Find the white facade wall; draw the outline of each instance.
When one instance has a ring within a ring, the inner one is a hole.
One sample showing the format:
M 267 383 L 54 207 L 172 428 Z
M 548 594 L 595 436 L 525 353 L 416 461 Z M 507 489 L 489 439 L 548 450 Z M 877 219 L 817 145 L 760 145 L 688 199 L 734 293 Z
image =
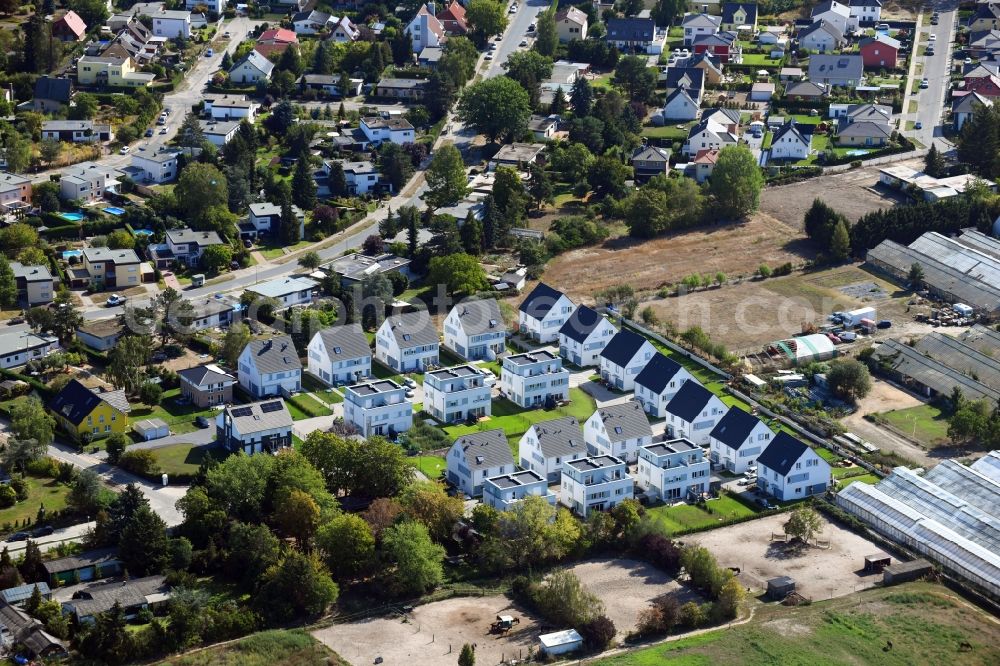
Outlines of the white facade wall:
M 776 471 L 768 468 L 762 464 L 758 464 L 757 483 L 758 489 L 783 501 L 801 499 L 814 494 L 825 492 L 831 483 L 831 469 L 829 464 L 824 460 L 812 449 L 808 448 L 787 474 L 783 476 Z
M 617 331 L 613 324 L 602 317 L 601 322 L 587 337 L 582 343 L 576 341 L 561 332 L 558 336 L 560 355 L 568 361 L 582 367 L 595 367 L 600 365 L 600 354 Z

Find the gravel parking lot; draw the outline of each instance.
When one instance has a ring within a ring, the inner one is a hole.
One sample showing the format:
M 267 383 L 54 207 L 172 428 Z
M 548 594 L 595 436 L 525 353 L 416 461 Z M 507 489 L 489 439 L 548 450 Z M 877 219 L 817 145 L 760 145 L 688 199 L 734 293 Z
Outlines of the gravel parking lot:
M 740 579 L 756 593 L 766 590 L 766 580 L 779 576 L 790 576 L 795 580 L 797 592 L 810 599 L 817 600 L 842 596 L 873 586 L 882 579 L 880 575 L 863 575 L 864 556 L 880 551 L 875 544 L 824 519 L 824 529 L 818 538 L 829 543 L 829 547 L 810 546 L 803 549 L 796 549 L 779 541 L 771 542 L 771 534 L 783 534 L 782 526 L 788 520 L 788 513 L 771 516 L 682 538 L 685 543 L 694 542 L 709 549 L 715 556 L 720 566 L 741 568 Z

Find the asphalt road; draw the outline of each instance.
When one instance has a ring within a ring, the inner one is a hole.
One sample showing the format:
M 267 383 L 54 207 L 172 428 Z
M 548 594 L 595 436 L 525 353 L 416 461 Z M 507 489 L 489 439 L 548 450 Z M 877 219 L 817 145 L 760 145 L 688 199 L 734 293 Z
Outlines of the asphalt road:
M 916 100 L 918 105 L 916 115 L 908 113 L 908 109 L 904 109 L 905 119 L 922 122 L 922 128 L 913 130 L 909 133 L 929 148 L 932 142 L 938 145 L 939 149 L 950 150 L 953 144 L 945 139 L 940 125 L 950 83 L 949 74 L 953 59 L 955 27 L 957 16 L 957 9 L 953 3 L 943 3 L 936 7 L 939 14 L 938 26 L 929 25 L 931 10 L 925 12 L 923 22 L 930 34 L 936 35 L 935 41 L 930 41 L 927 32 L 921 35 L 920 44 L 934 44 L 934 55 L 921 57 L 924 68 L 922 74 L 916 78 L 928 78 L 929 88 L 921 89 L 912 99 Z
M 86 535 L 87 531 L 94 527 L 95 523 L 91 521 L 58 529 L 51 535 L 30 540 L 44 552 L 52 549 L 63 543 L 81 540 Z M 8 542 L 3 543 L 12 557 L 16 557 L 26 549 L 27 540 L 22 541 Z

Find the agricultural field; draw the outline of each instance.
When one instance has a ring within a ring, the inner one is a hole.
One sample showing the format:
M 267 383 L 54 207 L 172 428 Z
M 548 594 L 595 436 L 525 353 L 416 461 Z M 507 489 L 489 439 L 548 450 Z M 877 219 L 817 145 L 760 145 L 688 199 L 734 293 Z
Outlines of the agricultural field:
M 697 325 L 710 334 L 714 341 L 723 343 L 732 351 L 758 351 L 767 343 L 801 333 L 803 323 L 823 324 L 827 315 L 837 310 L 846 310 L 868 305 L 876 306 L 879 317 L 899 321 L 905 313 L 908 295 L 901 293 L 891 284 L 855 266 L 844 266 L 815 272 L 757 281 L 745 281 L 740 284 L 698 291 L 679 297 L 658 298 L 642 304 L 652 306 L 661 320 L 671 321 L 680 331 Z
M 258 633 L 236 641 L 179 656 L 160 662 L 159 666 L 271 666 L 275 664 L 286 666 L 346 666 L 346 662 L 302 630 L 274 630 Z
M 900 201 L 894 193 L 875 188 L 879 178 L 878 167 L 867 167 L 809 179 L 802 182 L 766 188 L 761 192 L 761 211 L 802 230 L 804 215 L 817 197 L 821 199 L 852 221 L 856 221 L 865 214 L 876 210 L 890 208 Z M 922 169 L 922 159 L 902 161 L 896 164 Z
M 557 256 L 547 265 L 543 278 L 546 283 L 565 292 L 573 299 L 591 301 L 594 293 L 611 285 L 628 284 L 637 290 L 654 290 L 665 284 L 677 283 L 687 275 L 722 272 L 731 277 L 753 274 L 761 263 L 779 265 L 786 262 L 799 263 L 811 253 L 797 219 L 792 227 L 764 214 L 756 214 L 746 224 L 703 227 L 647 240 L 639 240 L 628 237 L 612 238 L 600 245 L 576 249 Z
M 1000 630 L 995 619 L 957 597 L 940 584 L 910 583 L 894 587 L 874 589 L 830 601 L 792 608 L 773 604 L 757 609 L 754 618 L 746 624 L 673 641 L 660 645 L 588 663 L 594 666 L 651 666 L 665 664 L 692 666 L 722 666 L 750 664 L 808 664 L 812 666 L 839 666 L 843 664 L 877 664 L 885 666 L 940 663 L 971 665 L 996 664 L 1000 658 Z

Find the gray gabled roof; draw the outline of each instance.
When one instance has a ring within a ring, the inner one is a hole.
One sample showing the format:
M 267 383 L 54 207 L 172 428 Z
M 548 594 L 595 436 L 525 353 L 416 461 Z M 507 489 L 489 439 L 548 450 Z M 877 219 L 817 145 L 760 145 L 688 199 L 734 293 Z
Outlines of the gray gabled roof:
M 561 458 L 577 453 L 587 454 L 587 448 L 582 433 L 580 425 L 576 418 L 569 416 L 540 422 L 532 425 L 542 454 L 546 458 L 556 457 Z
M 668 414 L 676 415 L 685 422 L 692 423 L 704 409 L 714 396 L 711 392 L 699 383 L 692 381 L 685 381 L 675 395 L 667 404 L 665 409 Z
M 354 323 L 330 327 L 319 331 L 316 335 L 322 339 L 327 354 L 331 361 L 371 357 L 372 352 L 367 339 L 359 323 Z
M 810 56 L 809 63 L 809 78 L 814 80 L 824 78 L 860 80 L 863 75 L 863 58 L 859 55 L 829 54 L 819 54 Z
M 806 444 L 783 431 L 779 431 L 769 444 L 759 456 L 757 461 L 758 465 L 777 472 L 781 476 L 787 475 L 792 469 L 795 464 L 809 448 Z
M 206 364 L 177 371 L 178 376 L 183 378 L 192 384 L 199 387 L 211 384 L 215 384 L 227 382 L 235 382 L 237 378 L 223 371 L 216 364 Z
M 513 465 L 515 461 L 511 452 L 504 429 L 499 428 L 487 431 L 470 433 L 458 438 L 452 446 L 460 446 L 464 457 L 466 466 L 472 471 L 500 466 Z
M 297 352 L 291 338 L 286 335 L 281 335 L 271 338 L 251 341 L 243 351 L 249 350 L 249 355 L 260 373 L 272 373 L 301 370 L 302 365 Z
M 777 130 L 773 136 L 772 141 L 772 145 L 787 134 L 790 134 L 804 145 L 808 146 L 810 145 L 810 141 L 806 139 L 797 127 L 795 121 L 789 121 Z
M 266 76 L 269 76 L 276 65 L 262 54 L 255 50 L 251 50 L 246 57 L 232 67 L 230 72 L 234 71 L 245 63 L 249 64 L 260 71 Z
M 670 158 L 671 153 L 670 149 L 649 145 L 645 145 L 636 149 L 632 156 L 632 161 L 655 161 L 668 163 Z M 583 306 L 577 309 L 578 312 Z
M 816 32 L 826 32 L 838 42 L 843 41 L 844 37 L 843 32 L 835 25 L 823 19 L 821 19 L 800 30 L 797 36 L 800 42 L 806 37 Z
M 416 311 L 393 316 L 386 319 L 382 326 L 388 326 L 398 345 L 402 349 L 435 344 L 439 344 L 439 336 L 428 313 L 424 311 Z
M 463 302 L 455 306 L 458 312 L 460 323 L 467 336 L 471 336 L 505 331 L 504 320 L 498 304 L 495 299 L 490 298 Z
M 613 443 L 625 440 L 652 436 L 652 430 L 642 405 L 634 400 L 627 402 L 600 408 L 596 411 L 605 427 L 609 440 Z

